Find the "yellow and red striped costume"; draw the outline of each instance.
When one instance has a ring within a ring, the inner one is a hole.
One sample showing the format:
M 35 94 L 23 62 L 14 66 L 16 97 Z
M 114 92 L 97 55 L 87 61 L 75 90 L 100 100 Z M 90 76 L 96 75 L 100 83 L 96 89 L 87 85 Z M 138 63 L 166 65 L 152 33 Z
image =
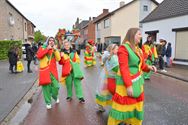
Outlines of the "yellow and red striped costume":
M 93 47 L 94 42 L 91 40 L 89 40 L 87 46 L 86 44 L 86 49 L 84 53 L 84 64 L 87 66 L 92 66 L 96 64 L 95 54 L 94 45 Z
M 112 108 L 109 114 L 108 123 L 108 125 L 116 125 L 122 122 L 133 125 L 141 125 L 143 120 L 144 114 L 143 106 L 144 96 L 144 87 L 143 89 L 144 80 L 142 76 L 142 70 L 149 72 L 148 66 L 144 64 L 144 58 L 141 50 L 137 46 L 135 52 L 130 48 L 129 43 L 128 41 L 127 43 L 121 46 L 120 47 L 118 51 L 119 69 L 116 79 L 116 90 L 114 95 L 112 99 Z M 133 90 L 133 97 L 128 96 L 127 93 L 127 88 L 129 87 L 132 86 Z

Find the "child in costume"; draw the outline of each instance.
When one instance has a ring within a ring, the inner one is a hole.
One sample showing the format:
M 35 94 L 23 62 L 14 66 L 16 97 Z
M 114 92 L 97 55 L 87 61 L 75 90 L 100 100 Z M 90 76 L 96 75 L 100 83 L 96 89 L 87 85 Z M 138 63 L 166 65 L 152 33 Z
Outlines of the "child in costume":
M 96 63 L 95 55 L 94 42 L 93 40 L 89 40 L 86 46 L 86 49 L 84 53 L 84 62 L 87 67 L 95 65 Z
M 52 37 L 51 37 L 47 40 L 46 44 L 40 47 L 36 55 L 39 60 L 40 64 L 39 77 L 39 85 L 43 86 L 42 87 L 43 94 L 47 109 L 51 109 L 51 98 L 52 98 L 57 102 L 55 103 L 59 103 L 58 93 L 59 89 L 58 74 L 56 63 L 56 61 L 60 61 L 60 54 L 56 47 L 55 43 L 55 39 Z
M 98 104 L 98 108 L 101 112 L 105 111 L 103 107 L 110 105 L 111 105 L 111 102 L 112 96 L 115 92 L 115 87 L 116 85 L 115 78 L 118 68 L 119 65 L 117 55 L 118 46 L 116 44 L 112 44 L 108 46 L 107 51 L 105 51 L 102 58 L 104 65 L 104 70 L 103 74 L 105 73 L 101 81 L 102 84 L 97 87 L 99 87 L 97 91 L 96 98 L 96 103 Z
M 153 64 L 154 64 L 155 59 L 158 58 L 158 57 L 155 45 L 153 43 L 152 36 L 148 36 L 147 39 L 147 41 L 143 44 L 142 49 L 145 61 L 145 63 L 151 66 Z M 150 72 L 146 73 L 148 72 L 144 72 L 143 75 L 145 80 L 149 80 L 152 73 L 151 70 Z
M 77 98 L 79 99 L 80 103 L 84 103 L 85 101 L 83 95 L 82 87 L 81 82 L 81 81 L 83 78 L 83 74 L 81 70 L 80 69 L 80 59 L 75 49 L 74 51 L 70 46 L 70 44 L 69 42 L 65 40 L 64 43 L 64 48 L 61 52 L 61 59 L 59 63 L 60 64 L 62 65 L 62 79 L 65 79 L 66 86 L 67 92 L 67 101 L 71 101 L 72 99 L 72 90 L 73 84 L 74 82 L 74 86 Z
M 147 72 L 151 70 L 156 71 L 156 69 L 154 66 L 150 66 L 145 64 L 144 59 L 142 52 L 142 51 L 138 46 L 139 43 L 141 38 L 141 31 L 137 28 L 130 28 L 127 33 L 122 45 L 119 47 L 117 55 L 118 55 L 119 66 L 119 70 L 116 77 L 116 86 L 115 93 L 112 98 L 112 108 L 109 113 L 108 124 L 109 125 L 117 125 L 123 122 L 127 125 L 142 125 L 142 123 L 144 115 L 144 109 L 143 111 L 144 103 L 144 87 L 143 89 L 144 80 L 142 75 L 142 71 L 147 71 Z

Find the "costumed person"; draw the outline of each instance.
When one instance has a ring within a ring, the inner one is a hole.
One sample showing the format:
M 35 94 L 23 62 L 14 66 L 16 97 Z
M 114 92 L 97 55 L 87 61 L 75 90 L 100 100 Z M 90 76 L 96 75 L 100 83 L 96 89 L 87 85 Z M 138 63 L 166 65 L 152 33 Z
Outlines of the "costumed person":
M 118 55 L 119 66 L 119 70 L 116 77 L 116 89 L 112 99 L 112 108 L 109 113 L 108 124 L 109 125 L 118 125 L 118 124 L 123 122 L 127 125 L 131 124 L 132 125 L 142 125 L 142 123 L 144 116 L 143 103 L 144 105 L 144 87 L 143 89 L 144 80 L 142 75 L 142 71 L 147 71 L 148 73 L 151 69 L 152 70 L 156 72 L 156 67 L 145 64 L 143 55 L 142 51 L 138 46 L 139 43 L 141 39 L 141 31 L 137 28 L 130 28 L 127 33 L 125 38 L 121 46 L 119 47 L 117 55 Z
M 147 38 L 147 41 L 143 44 L 142 49 L 145 61 L 146 64 L 149 65 L 153 65 L 156 58 L 157 59 L 158 57 L 155 45 L 153 44 L 153 40 L 152 36 L 149 35 Z M 148 72 L 144 72 L 143 75 L 143 76 L 145 80 L 149 80 L 152 73 L 151 70 L 150 72 L 146 73 Z
M 94 45 L 95 44 L 93 40 L 88 40 L 88 42 L 86 46 L 86 49 L 84 53 L 84 62 L 87 67 L 92 66 L 96 64 L 95 54 Z
M 83 98 L 83 93 L 81 81 L 83 78 L 84 77 L 82 72 L 80 68 L 80 59 L 76 51 L 77 50 L 73 50 L 70 45 L 70 41 L 69 43 L 66 39 L 63 44 L 63 48 L 64 47 L 61 51 L 60 56 L 61 54 L 61 59 L 58 63 L 62 65 L 62 75 L 61 82 L 65 82 L 67 91 L 67 96 L 66 100 L 71 102 L 73 93 L 72 94 L 73 82 L 74 84 L 74 85 L 76 96 L 78 99 L 80 103 L 85 103 L 84 96 Z
M 98 110 L 102 112 L 106 111 L 105 110 L 104 107 L 106 106 L 110 106 L 112 101 L 111 102 L 112 96 L 115 92 L 115 88 L 116 84 L 115 77 L 117 73 L 119 64 L 117 55 L 118 47 L 116 44 L 110 44 L 107 49 L 108 50 L 104 52 L 102 59 L 104 63 L 104 69 L 102 73 L 101 71 L 101 82 L 98 87 L 96 97 L 96 102 L 98 106 Z
M 55 44 L 55 40 L 53 37 L 49 37 L 47 40 L 47 42 L 39 48 L 36 55 L 39 60 L 40 65 L 39 76 L 39 85 L 42 86 L 42 90 L 47 109 L 51 109 L 52 105 L 51 97 L 52 98 L 57 102 L 55 103 L 59 103 L 58 92 L 60 87 L 59 85 L 58 78 L 58 74 L 56 62 L 61 60 L 59 59 L 61 59 L 59 51 L 58 52 L 57 47 Z

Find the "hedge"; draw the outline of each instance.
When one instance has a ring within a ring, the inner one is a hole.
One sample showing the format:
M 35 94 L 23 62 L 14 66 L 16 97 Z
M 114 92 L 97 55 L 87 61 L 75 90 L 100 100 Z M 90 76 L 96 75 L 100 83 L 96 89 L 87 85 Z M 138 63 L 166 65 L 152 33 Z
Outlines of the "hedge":
M 21 57 L 22 53 L 22 41 L 16 41 L 6 40 L 2 40 L 4 41 L 0 41 L 0 60 L 3 60 L 8 59 L 8 52 L 11 47 L 16 46 L 14 47 L 19 47 L 19 54 Z

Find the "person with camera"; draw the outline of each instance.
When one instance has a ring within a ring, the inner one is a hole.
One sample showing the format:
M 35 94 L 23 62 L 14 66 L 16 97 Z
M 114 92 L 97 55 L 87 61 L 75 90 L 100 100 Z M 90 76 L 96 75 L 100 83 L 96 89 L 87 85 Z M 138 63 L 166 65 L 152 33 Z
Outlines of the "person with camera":
M 51 98 L 52 98 L 57 102 L 55 103 L 59 103 L 58 93 L 59 89 L 58 74 L 56 62 L 59 62 L 61 58 L 60 59 L 60 54 L 58 50 L 57 51 L 57 47 L 55 44 L 55 40 L 53 37 L 49 37 L 49 38 L 46 43 L 47 44 L 42 45 L 39 49 L 37 53 L 37 57 L 39 60 L 40 65 L 39 76 L 39 85 L 43 87 L 42 88 L 43 94 L 47 109 L 51 109 L 52 105 L 50 104 L 52 103 Z

